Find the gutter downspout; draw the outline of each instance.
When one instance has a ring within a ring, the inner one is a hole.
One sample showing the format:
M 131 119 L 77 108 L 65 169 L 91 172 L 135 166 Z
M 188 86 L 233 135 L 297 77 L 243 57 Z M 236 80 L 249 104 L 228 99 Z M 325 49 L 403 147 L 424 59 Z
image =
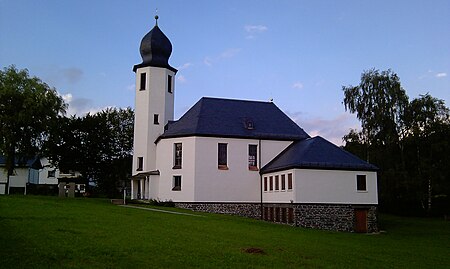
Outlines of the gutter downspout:
M 260 183 L 260 218 L 262 221 L 263 217 L 263 178 L 261 172 L 261 152 L 262 152 L 261 145 L 261 140 L 260 138 L 258 144 L 259 154 L 259 165 Z

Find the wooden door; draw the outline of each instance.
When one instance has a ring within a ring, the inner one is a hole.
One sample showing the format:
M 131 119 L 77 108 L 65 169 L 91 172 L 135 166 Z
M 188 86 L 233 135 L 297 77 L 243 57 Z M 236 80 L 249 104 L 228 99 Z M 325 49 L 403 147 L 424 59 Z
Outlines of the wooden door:
M 355 232 L 360 233 L 367 233 L 367 216 L 368 210 L 366 209 L 355 209 Z

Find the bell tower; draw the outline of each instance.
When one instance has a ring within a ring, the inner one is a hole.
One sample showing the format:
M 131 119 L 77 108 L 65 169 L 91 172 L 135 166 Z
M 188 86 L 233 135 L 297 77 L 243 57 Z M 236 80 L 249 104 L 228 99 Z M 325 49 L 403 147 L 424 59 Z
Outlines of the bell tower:
M 132 68 L 136 74 L 135 105 L 134 140 L 133 166 L 132 175 L 155 173 L 157 169 L 156 164 L 156 146 L 155 142 L 160 135 L 164 132 L 164 126 L 174 118 L 174 109 L 175 77 L 177 70 L 169 65 L 168 61 L 172 51 L 172 45 L 170 41 L 158 26 L 158 16 L 155 16 L 156 22 L 152 30 L 145 35 L 142 40 L 140 46 L 140 53 L 143 61 Z

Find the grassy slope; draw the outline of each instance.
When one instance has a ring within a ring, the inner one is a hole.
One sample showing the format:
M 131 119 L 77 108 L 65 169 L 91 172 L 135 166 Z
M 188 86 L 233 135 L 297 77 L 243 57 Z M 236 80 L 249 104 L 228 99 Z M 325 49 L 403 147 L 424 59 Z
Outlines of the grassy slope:
M 64 268 L 187 268 L 191 267 L 268 268 L 408 268 L 450 268 L 450 222 L 435 220 L 382 216 L 382 226 L 388 232 L 378 235 L 369 235 L 331 232 L 297 228 L 224 215 L 204 214 L 200 217 L 177 215 L 120 207 L 109 204 L 107 200 L 89 199 L 60 199 L 53 197 L 0 196 L 0 268 Z M 266 254 L 249 254 L 242 251 L 246 248 L 261 248 Z

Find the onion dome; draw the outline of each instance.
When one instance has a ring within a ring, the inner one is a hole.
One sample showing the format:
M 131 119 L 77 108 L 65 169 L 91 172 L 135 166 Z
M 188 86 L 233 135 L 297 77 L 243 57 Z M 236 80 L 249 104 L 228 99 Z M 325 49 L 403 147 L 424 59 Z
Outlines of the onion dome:
M 170 56 L 172 52 L 172 45 L 170 41 L 164 33 L 160 29 L 157 24 L 158 16 L 155 15 L 156 23 L 152 30 L 145 35 L 142 40 L 140 46 L 140 52 L 143 62 L 140 64 L 134 66 L 133 70 L 134 72 L 138 68 L 149 66 L 166 68 L 176 72 L 177 70 L 169 65 L 168 61 Z

